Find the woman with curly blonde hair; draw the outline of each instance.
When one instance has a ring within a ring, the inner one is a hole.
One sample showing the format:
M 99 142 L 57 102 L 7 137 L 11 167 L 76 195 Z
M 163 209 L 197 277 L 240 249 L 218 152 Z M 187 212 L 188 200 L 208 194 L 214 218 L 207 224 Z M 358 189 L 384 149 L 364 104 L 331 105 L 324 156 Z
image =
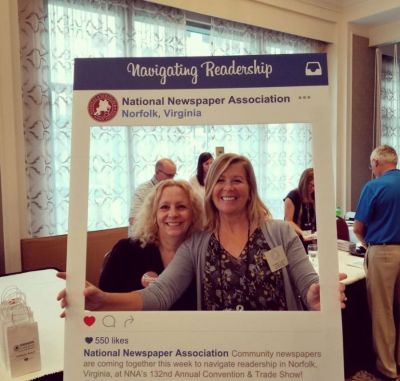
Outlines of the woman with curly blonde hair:
M 191 186 L 187 181 L 181 180 L 164 180 L 155 187 L 156 189 L 147 196 L 143 205 L 139 213 L 137 223 L 135 223 L 132 237 L 141 241 L 143 247 L 149 242 L 159 245 L 159 232 L 160 229 L 157 223 L 157 211 L 159 207 L 160 200 L 163 194 L 164 189 L 171 187 L 173 188 L 169 190 L 172 194 L 177 186 L 179 188 L 185 193 L 192 211 L 193 219 L 189 227 L 186 235 L 188 236 L 194 231 L 202 230 L 203 206 L 202 208 L 201 200 L 193 190 Z
M 157 278 L 157 277 L 171 261 L 182 242 L 195 231 L 201 230 L 203 218 L 201 201 L 188 182 L 181 180 L 163 180 L 147 196 L 134 226 L 133 236 L 127 239 L 120 240 L 114 247 L 108 256 L 106 263 L 100 277 L 99 286 L 101 290 L 114 293 L 119 292 L 128 292 L 144 288 Z M 195 310 L 196 302 L 195 285 L 193 283 L 171 308 L 175 310 Z

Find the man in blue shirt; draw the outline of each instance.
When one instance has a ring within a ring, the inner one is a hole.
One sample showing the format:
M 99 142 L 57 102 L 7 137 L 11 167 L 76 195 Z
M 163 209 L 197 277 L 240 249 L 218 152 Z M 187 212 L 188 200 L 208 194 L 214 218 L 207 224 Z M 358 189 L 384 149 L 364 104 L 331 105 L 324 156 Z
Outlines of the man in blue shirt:
M 383 145 L 376 148 L 371 154 L 370 159 L 371 169 L 375 179 L 370 180 L 364 187 L 361 193 L 355 216 L 354 232 L 359 239 L 367 248 L 365 261 L 368 301 L 371 314 L 374 349 L 376 354 L 376 367 L 382 379 L 397 380 L 397 366 L 400 366 L 400 334 L 398 325 L 400 308 L 400 170 L 396 169 L 398 158 L 396 151 L 388 145 Z

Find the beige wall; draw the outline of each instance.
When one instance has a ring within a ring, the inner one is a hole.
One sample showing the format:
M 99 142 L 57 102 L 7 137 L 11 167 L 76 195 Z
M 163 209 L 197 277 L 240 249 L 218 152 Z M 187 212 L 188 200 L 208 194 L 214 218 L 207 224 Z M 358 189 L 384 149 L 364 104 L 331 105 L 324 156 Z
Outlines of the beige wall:
M 373 149 L 373 139 L 374 97 L 374 85 L 375 49 L 369 47 L 369 39 L 354 34 L 353 39 L 352 70 L 352 91 L 351 156 L 348 164 L 351 169 L 351 196 L 350 200 L 351 210 L 355 210 L 362 186 L 371 178 L 371 172 L 368 167 L 370 154 Z
M 17 1 L 9 0 L 2 2 L 2 10 L 0 14 L 0 44 L 2 51 L 0 63 L 0 157 L 2 220 L 2 238 L 5 255 L 5 267 L 7 272 L 20 271 L 20 248 L 21 228 L 24 224 L 25 206 L 24 194 L 25 192 L 24 173 L 23 137 L 21 103 L 21 87 L 19 67 L 19 52 L 17 10 Z
M 340 12 L 330 10 L 305 4 L 304 2 L 288 1 L 283 5 L 281 0 L 174 0 L 150 0 L 153 2 L 199 13 L 223 18 L 235 21 L 267 28 L 306 37 L 317 39 L 328 42 L 336 42 L 336 24 L 341 16 Z
M 328 9 L 308 3 L 291 0 L 282 5 L 282 0 L 154 0 L 152 1 L 193 11 L 321 40 L 331 43 L 328 54 L 331 101 L 332 148 L 336 164 L 335 173 L 337 196 L 337 203 L 344 210 L 349 210 L 353 203 L 353 195 L 351 191 L 351 172 L 364 165 L 364 158 L 356 154 L 351 155 L 352 168 L 348 165 L 351 153 L 359 148 L 352 142 L 357 138 L 361 129 L 368 128 L 368 122 L 357 123 L 360 97 L 358 97 L 353 109 L 351 97 L 352 91 L 357 91 L 356 84 L 352 87 L 352 66 L 353 28 L 351 23 L 362 17 L 366 17 L 381 11 L 389 11 L 400 6 L 397 0 L 364 1 L 370 5 L 366 7 L 353 7 L 346 14 L 336 9 Z M 17 0 L 3 0 L 0 15 L 0 43 L 2 47 L 2 58 L 0 62 L 0 152 L 1 198 L 3 209 L 1 234 L 5 251 L 5 264 L 7 272 L 18 271 L 20 267 L 20 238 L 26 238 L 26 214 L 23 136 L 19 70 L 18 25 Z M 388 40 L 396 38 L 394 31 L 382 27 L 379 31 L 379 38 Z M 378 35 L 378 29 L 365 27 L 360 35 L 372 39 L 375 31 Z M 362 53 L 356 38 L 357 61 Z M 356 183 L 354 193 L 358 191 Z

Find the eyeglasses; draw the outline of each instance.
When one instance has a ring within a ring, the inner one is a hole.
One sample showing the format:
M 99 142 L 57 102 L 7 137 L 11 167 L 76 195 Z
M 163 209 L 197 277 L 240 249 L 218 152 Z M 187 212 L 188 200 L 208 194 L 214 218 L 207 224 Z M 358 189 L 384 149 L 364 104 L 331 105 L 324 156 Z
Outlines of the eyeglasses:
M 158 171 L 164 174 L 168 179 L 172 179 L 174 178 L 176 174 L 175 172 L 173 173 L 168 173 L 160 169 Z

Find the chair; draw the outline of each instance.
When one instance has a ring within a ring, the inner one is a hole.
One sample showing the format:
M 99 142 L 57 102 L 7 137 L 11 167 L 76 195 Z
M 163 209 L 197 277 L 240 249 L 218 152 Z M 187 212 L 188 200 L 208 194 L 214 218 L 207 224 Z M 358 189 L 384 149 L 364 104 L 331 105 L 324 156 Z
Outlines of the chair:
M 348 227 L 346 221 L 341 217 L 336 217 L 337 235 L 337 239 L 345 240 L 346 241 L 350 241 L 350 236 Z

